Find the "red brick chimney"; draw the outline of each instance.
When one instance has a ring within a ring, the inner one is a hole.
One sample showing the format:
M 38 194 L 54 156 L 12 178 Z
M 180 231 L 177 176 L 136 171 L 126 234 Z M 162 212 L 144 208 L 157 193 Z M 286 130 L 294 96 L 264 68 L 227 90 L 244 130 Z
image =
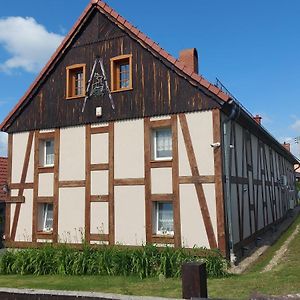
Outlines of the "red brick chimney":
M 198 53 L 196 48 L 192 48 L 190 49 L 186 49 L 181 51 L 179 55 L 179 59 L 183 64 L 194 72 L 198 74 L 199 70 L 198 69 Z
M 290 143 L 288 143 L 284 142 L 282 145 L 284 148 L 290 152 L 291 151 L 291 147 Z
M 257 114 L 257 115 L 253 117 L 253 118 L 257 124 L 261 125 L 262 116 L 261 118 L 261 116 Z

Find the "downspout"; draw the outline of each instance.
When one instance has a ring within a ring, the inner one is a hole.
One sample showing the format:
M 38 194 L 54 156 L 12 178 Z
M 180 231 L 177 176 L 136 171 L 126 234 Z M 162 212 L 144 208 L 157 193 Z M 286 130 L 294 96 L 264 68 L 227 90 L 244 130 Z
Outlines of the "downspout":
M 236 257 L 234 253 L 234 242 L 233 238 L 232 217 L 232 211 L 231 188 L 231 183 L 230 176 L 231 178 L 230 169 L 230 153 L 231 149 L 230 140 L 229 127 L 228 125 L 230 121 L 235 120 L 239 116 L 240 108 L 238 104 L 232 101 L 231 105 L 231 111 L 229 116 L 222 122 L 224 143 L 224 163 L 225 185 L 225 205 L 227 222 L 228 226 L 229 240 L 229 248 L 230 260 L 232 264 L 236 261 Z

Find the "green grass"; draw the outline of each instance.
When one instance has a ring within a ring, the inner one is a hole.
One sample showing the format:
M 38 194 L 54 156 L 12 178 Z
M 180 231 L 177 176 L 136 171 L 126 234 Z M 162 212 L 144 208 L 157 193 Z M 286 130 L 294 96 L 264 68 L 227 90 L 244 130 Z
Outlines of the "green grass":
M 246 274 L 232 276 L 224 279 L 217 279 L 209 280 L 209 284 L 208 288 L 211 297 L 220 297 L 230 299 L 246 299 L 254 292 L 272 295 L 282 295 L 300 292 L 300 282 L 299 278 L 300 270 L 300 261 L 299 257 L 300 241 L 300 234 L 292 241 L 286 254 L 283 261 L 269 272 L 264 273 L 260 273 L 288 237 L 295 229 L 298 224 L 300 224 L 300 215 L 292 226 L 287 230 L 277 242 L 277 243 L 268 249 L 250 269 Z
M 181 291 L 181 284 L 179 279 L 165 279 L 161 281 L 157 278 L 153 278 L 141 279 L 137 277 L 103 276 L 66 276 L 50 275 L 40 276 L 26 275 L 22 276 L 18 275 L 10 275 L 6 276 L 0 276 L 0 287 L 19 288 L 44 289 L 66 290 L 75 291 L 87 291 L 112 293 L 132 295 L 169 297 L 173 298 L 180 297 Z
M 222 299 L 248 299 L 251 294 L 255 292 L 272 295 L 282 295 L 300 292 L 300 282 L 299 278 L 300 270 L 300 261 L 299 257 L 300 241 L 300 234 L 292 241 L 286 254 L 283 261 L 271 271 L 266 273 L 259 273 L 269 261 L 277 249 L 279 249 L 286 239 L 300 222 L 300 216 L 287 232 L 281 237 L 279 241 L 264 254 L 260 258 L 258 262 L 254 264 L 247 273 L 240 275 L 236 275 L 220 279 L 208 279 L 208 289 L 210 297 Z M 181 298 L 181 283 L 180 279 L 165 279 L 161 281 L 156 277 L 152 278 L 141 279 L 137 277 L 105 276 L 61 276 L 55 275 L 37 276 L 27 275 L 23 276 L 17 275 L 10 275 L 8 276 L 0 276 L 0 286 L 4 287 L 70 290 L 93 291 L 124 294 L 130 295 L 153 296 L 157 296 L 175 298 Z

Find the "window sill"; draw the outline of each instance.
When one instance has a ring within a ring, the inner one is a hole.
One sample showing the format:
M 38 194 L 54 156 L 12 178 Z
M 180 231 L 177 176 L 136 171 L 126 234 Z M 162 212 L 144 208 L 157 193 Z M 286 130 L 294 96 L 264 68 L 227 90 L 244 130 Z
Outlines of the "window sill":
M 174 244 L 174 234 L 172 235 L 152 235 L 152 243 L 163 244 Z
M 66 97 L 67 100 L 72 100 L 81 99 L 85 98 L 85 95 L 82 95 L 78 96 Z
M 38 231 L 36 235 L 37 240 L 38 239 L 45 240 L 53 240 L 53 231 L 45 232 L 47 231 Z
M 172 233 L 164 233 L 166 234 L 161 233 L 157 233 L 152 235 L 153 238 L 173 238 L 174 236 L 174 232 Z
M 50 165 L 52 166 L 39 166 L 38 169 L 38 173 L 49 173 L 54 172 L 54 165 Z
M 173 161 L 173 159 L 169 159 L 171 160 L 151 160 L 150 163 L 151 167 L 154 168 L 171 167 L 172 167 Z
M 130 91 L 134 89 L 131 87 L 129 88 L 125 88 L 121 89 L 111 90 L 111 93 L 116 93 L 126 91 Z
M 43 235 L 48 236 L 53 234 L 53 230 L 49 231 L 38 231 L 37 234 L 39 235 Z
M 160 161 L 172 161 L 173 159 L 173 157 L 164 157 L 160 158 L 154 158 L 151 160 L 152 162 L 155 161 L 155 162 Z

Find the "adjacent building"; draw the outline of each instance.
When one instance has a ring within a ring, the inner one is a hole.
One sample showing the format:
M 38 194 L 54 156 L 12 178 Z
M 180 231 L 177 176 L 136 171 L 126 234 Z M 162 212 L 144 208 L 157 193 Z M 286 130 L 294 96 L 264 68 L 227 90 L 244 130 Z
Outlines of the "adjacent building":
M 5 214 L 5 203 L 7 199 L 7 184 L 8 174 L 7 163 L 8 161 L 6 157 L 0 157 L 0 231 L 1 239 L 3 232 L 4 234 Z

